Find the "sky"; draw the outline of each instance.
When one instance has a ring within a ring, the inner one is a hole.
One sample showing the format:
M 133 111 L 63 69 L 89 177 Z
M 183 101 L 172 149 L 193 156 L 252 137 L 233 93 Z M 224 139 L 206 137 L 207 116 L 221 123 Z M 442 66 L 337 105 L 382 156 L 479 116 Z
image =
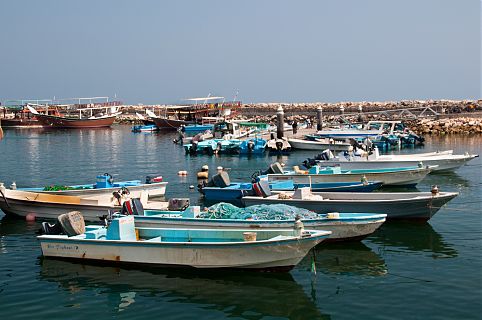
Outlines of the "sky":
M 479 99 L 482 95 L 481 73 L 481 1 L 477 0 L 308 0 L 295 1 L 275 0 L 191 0 L 89 0 L 75 1 L 53 0 L 1 0 L 0 6 L 0 99 L 41 99 L 102 96 L 115 97 L 129 104 L 177 103 L 184 98 L 221 94 L 231 101 L 238 90 L 238 98 L 244 102 L 307 102 L 380 101 L 414 99 Z

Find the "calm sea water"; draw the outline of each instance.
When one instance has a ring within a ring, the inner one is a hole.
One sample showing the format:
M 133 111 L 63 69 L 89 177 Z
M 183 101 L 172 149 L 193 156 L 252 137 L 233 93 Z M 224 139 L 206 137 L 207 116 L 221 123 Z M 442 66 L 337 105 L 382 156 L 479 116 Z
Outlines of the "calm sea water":
M 40 225 L 6 217 L 0 212 L 0 319 L 32 318 L 37 319 L 147 319 L 155 318 L 178 319 L 194 318 L 207 319 L 482 319 L 482 160 L 478 158 L 453 173 L 431 175 L 419 185 L 418 190 L 428 190 L 433 183 L 448 191 L 459 191 L 460 195 L 439 211 L 429 223 L 389 223 L 362 242 L 320 246 L 316 251 L 316 275 L 311 272 L 311 259 L 307 258 L 288 274 L 213 271 L 207 272 L 165 269 L 128 269 L 87 265 L 43 259 L 35 234 Z M 183 150 L 171 142 L 175 134 L 132 134 L 127 126 L 118 126 L 111 129 L 71 131 L 8 130 L 0 145 L 0 180 L 8 185 L 14 180 L 18 186 L 35 186 L 53 184 L 94 183 L 96 174 L 111 173 L 116 180 L 144 179 L 146 174 L 159 173 L 168 182 L 167 197 L 190 197 L 194 203 L 200 201 L 197 192 L 188 187 L 196 184 L 195 174 L 204 163 L 213 168 L 220 165 L 231 169 L 231 180 L 247 180 L 255 170 L 266 168 L 276 157 L 243 158 L 226 156 L 214 157 L 203 156 L 193 157 L 185 156 Z M 426 147 L 417 151 L 453 149 L 457 152 L 482 153 L 482 137 L 429 137 Z M 281 159 L 289 165 L 295 165 L 314 154 L 300 152 Z M 188 170 L 188 177 L 177 177 L 178 170 Z

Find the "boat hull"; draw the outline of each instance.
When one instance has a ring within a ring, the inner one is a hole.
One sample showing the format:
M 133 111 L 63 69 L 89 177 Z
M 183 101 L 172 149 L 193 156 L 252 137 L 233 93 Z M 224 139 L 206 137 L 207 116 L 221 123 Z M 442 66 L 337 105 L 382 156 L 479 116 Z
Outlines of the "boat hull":
M 429 220 L 446 203 L 458 195 L 457 193 L 441 193 L 433 197 L 430 193 L 423 193 L 312 193 L 315 195 L 321 195 L 324 200 L 294 199 L 280 199 L 275 195 L 266 198 L 247 196 L 242 199 L 245 206 L 264 204 L 284 204 L 307 209 L 320 213 L 333 212 L 374 212 L 387 214 L 387 219 L 408 219 Z
M 116 115 L 106 117 L 91 119 L 78 119 L 66 118 L 48 115 L 40 114 L 36 116 L 38 120 L 44 127 L 61 128 L 71 129 L 80 128 L 95 128 L 110 127 L 114 122 L 116 118 Z
M 348 151 L 351 146 L 349 143 L 325 143 L 317 141 L 304 140 L 298 139 L 289 139 L 288 141 L 293 149 L 305 150 L 322 151 L 328 149 L 335 151 Z
M 153 120 L 156 126 L 161 130 L 170 130 L 174 131 L 179 129 L 180 127 L 184 125 L 185 126 L 192 125 L 195 123 L 191 121 L 178 120 L 174 119 L 169 119 L 158 117 L 160 118 L 153 118 Z
M 89 196 L 100 195 L 110 195 L 114 192 L 119 190 L 121 187 L 115 187 L 113 188 L 101 188 L 69 190 L 47 191 L 43 191 L 43 189 L 37 188 L 26 188 L 22 190 L 48 194 L 61 195 Z M 148 194 L 146 195 L 150 198 L 163 197 L 165 194 L 167 182 L 157 182 L 155 183 L 138 185 L 134 186 L 129 186 L 125 187 L 129 190 L 131 198 L 141 198 L 142 193 Z
M 14 190 L 4 189 L 5 198 L 0 193 L 0 208 L 6 215 L 14 215 L 23 217 L 30 216 L 40 219 L 56 219 L 60 215 L 72 211 L 80 211 L 86 221 L 93 221 L 98 222 L 100 218 L 106 216 L 110 210 L 115 211 L 121 211 L 121 206 L 114 202 L 111 197 L 101 196 L 97 195 L 86 197 L 52 195 Z M 165 210 L 168 204 L 164 202 L 156 201 L 143 204 L 146 209 L 159 210 Z
M 366 160 L 359 159 L 351 161 L 329 160 L 319 160 L 320 165 L 327 166 L 339 165 L 346 169 L 376 169 L 400 167 L 416 166 L 421 162 L 426 166 L 432 166 L 432 172 L 447 171 L 454 170 L 462 166 L 471 160 L 477 157 L 477 155 L 467 155 L 454 156 L 446 155 L 431 157 L 429 156 L 416 158 L 415 154 L 412 158 L 404 157 L 401 159 L 394 160 L 384 159 L 383 158 L 375 160 Z
M 368 181 L 379 181 L 383 183 L 383 185 L 400 186 L 414 186 L 424 179 L 431 169 L 423 168 L 418 169 L 384 172 L 372 172 L 352 174 L 272 174 L 268 174 L 268 178 L 269 182 L 290 180 L 295 184 L 308 186 L 314 184 L 332 182 L 359 182 L 366 178 Z M 344 164 L 343 167 L 345 169 Z
M 2 118 L 2 127 L 5 128 L 42 128 L 43 124 L 38 121 L 37 119 L 27 118 L 14 118 L 10 119 L 6 118 Z
M 167 266 L 178 266 L 200 268 L 232 268 L 255 269 L 281 269 L 288 270 L 297 264 L 305 257 L 309 250 L 325 239 L 327 234 L 305 238 L 295 238 L 283 241 L 263 241 L 224 243 L 204 242 L 172 242 L 132 241 L 85 239 L 73 239 L 76 237 L 58 236 L 39 236 L 43 256 L 52 257 L 73 259 L 105 261 Z
M 191 228 L 214 229 L 250 229 L 254 230 L 267 229 L 286 229 L 291 228 L 294 224 L 294 220 L 245 220 L 223 219 L 182 218 L 148 216 L 135 216 L 136 225 L 140 227 L 151 228 L 168 228 L 179 229 L 183 228 L 187 229 Z M 304 228 L 312 230 L 322 230 L 331 231 L 332 233 L 326 241 L 337 241 L 360 240 L 371 234 L 381 226 L 385 220 L 385 215 L 367 214 L 356 217 L 356 214 L 348 214 L 340 213 L 340 218 L 332 219 L 327 218 L 312 220 L 303 220 Z

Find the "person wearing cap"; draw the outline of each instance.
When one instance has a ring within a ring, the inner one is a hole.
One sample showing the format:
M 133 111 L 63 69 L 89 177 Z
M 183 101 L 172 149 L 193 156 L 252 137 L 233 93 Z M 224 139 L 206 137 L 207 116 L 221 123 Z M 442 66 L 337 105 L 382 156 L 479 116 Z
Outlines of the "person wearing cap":
M 218 166 L 217 169 L 217 173 L 221 173 L 223 171 L 223 167 L 222 166 Z

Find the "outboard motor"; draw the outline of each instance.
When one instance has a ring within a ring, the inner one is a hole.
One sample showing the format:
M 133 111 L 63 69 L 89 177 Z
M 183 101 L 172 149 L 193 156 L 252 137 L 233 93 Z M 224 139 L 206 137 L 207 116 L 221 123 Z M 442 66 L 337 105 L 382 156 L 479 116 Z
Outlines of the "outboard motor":
M 215 153 L 219 153 L 220 152 L 222 148 L 222 144 L 221 142 L 217 142 L 217 147 L 216 145 Z
M 146 175 L 146 179 L 145 183 L 148 184 L 161 182 L 163 181 L 163 177 L 160 175 L 148 175 L 147 177 Z
M 144 211 L 143 206 L 139 198 L 132 198 L 134 199 L 129 199 L 124 202 L 121 210 L 121 214 L 124 215 L 144 215 Z
M 280 139 L 279 139 L 275 141 L 276 148 L 279 152 L 280 151 L 283 149 L 283 141 Z
M 253 152 L 255 147 L 255 144 L 253 140 L 249 140 L 251 141 L 248 141 L 247 146 L 248 152 Z
M 81 213 L 77 211 L 73 211 L 61 215 L 57 218 L 57 222 L 54 224 L 50 224 L 47 222 L 42 222 L 41 232 L 42 234 L 51 235 L 55 235 L 64 234 L 68 236 L 73 236 L 85 233 L 85 222 L 83 217 Z
M 190 147 L 189 148 L 189 154 L 194 155 L 197 153 L 197 149 L 198 145 L 197 141 L 192 141 L 192 143 Z
M 230 179 L 228 174 L 226 171 L 222 171 L 212 177 L 212 182 L 214 186 L 222 188 L 228 187 L 230 184 Z
M 190 206 L 190 202 L 189 198 L 171 198 L 170 200 L 169 198 L 168 209 L 170 211 L 183 211 Z

